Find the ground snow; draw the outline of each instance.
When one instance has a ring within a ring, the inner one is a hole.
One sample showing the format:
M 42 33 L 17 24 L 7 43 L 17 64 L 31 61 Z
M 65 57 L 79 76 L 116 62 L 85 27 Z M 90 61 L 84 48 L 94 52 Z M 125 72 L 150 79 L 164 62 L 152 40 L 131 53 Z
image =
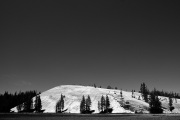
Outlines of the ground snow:
M 66 113 L 79 113 L 80 111 L 80 102 L 82 98 L 83 94 L 87 99 L 88 94 L 90 97 L 92 102 L 91 109 L 96 111 L 93 113 L 99 113 L 98 106 L 98 101 L 100 101 L 102 95 L 104 95 L 104 98 L 107 94 L 110 100 L 110 105 L 113 109 L 113 113 L 134 113 L 134 111 L 126 110 L 122 107 L 121 107 L 119 102 L 121 101 L 120 98 L 120 90 L 109 89 L 101 88 L 96 88 L 89 86 L 68 85 L 62 85 L 53 88 L 42 93 L 40 95 L 42 103 L 42 109 L 45 109 L 45 112 L 50 113 L 55 112 L 55 106 L 61 95 L 61 94 L 65 95 L 65 99 L 64 97 L 65 103 L 64 103 L 65 108 L 63 109 L 67 109 Z M 131 98 L 132 92 L 122 91 L 122 96 L 123 94 L 124 101 L 129 101 L 131 106 L 132 106 L 137 110 L 141 110 L 141 111 L 146 113 L 148 112 L 147 110 L 149 106 L 149 104 L 143 101 L 140 93 L 135 92 L 135 98 Z M 160 99 L 162 103 L 163 107 L 167 108 L 168 106 L 168 99 L 167 97 L 159 96 Z M 179 106 L 180 101 L 178 98 L 177 103 L 174 103 L 175 109 L 172 111 L 175 113 L 180 113 L 180 104 Z M 16 107 L 15 107 L 11 109 L 12 111 L 17 112 L 17 111 Z M 165 113 L 169 113 L 169 111 L 168 109 L 164 109 Z M 138 99 L 140 95 L 140 100 L 138 100 Z M 34 97 L 33 100 L 35 99 Z

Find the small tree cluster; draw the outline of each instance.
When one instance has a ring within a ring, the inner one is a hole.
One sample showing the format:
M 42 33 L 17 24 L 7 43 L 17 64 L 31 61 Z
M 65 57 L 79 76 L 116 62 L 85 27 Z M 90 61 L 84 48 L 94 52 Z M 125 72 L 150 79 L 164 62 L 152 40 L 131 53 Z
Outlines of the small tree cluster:
M 91 105 L 91 99 L 89 95 L 88 96 L 86 100 L 83 94 L 83 96 L 80 104 L 80 113 L 84 113 L 83 114 L 87 113 L 91 113 L 91 107 L 90 109 Z
M 145 83 L 142 83 L 140 87 L 140 93 L 141 93 L 143 98 L 145 102 L 148 102 L 148 94 L 149 92 L 147 87 Z
M 155 91 L 151 91 L 156 93 L 155 94 L 155 95 L 167 97 L 176 98 L 180 99 L 180 95 L 177 93 L 164 91 L 163 90 L 161 91 L 157 90 Z
M 30 99 L 26 101 L 23 105 L 23 112 L 33 112 L 34 111 L 33 108 L 33 103 L 32 99 Z
M 101 113 L 111 113 L 112 112 L 112 108 L 110 108 L 110 101 L 108 96 L 106 94 L 106 98 L 102 95 L 101 99 L 102 100 L 98 101 L 98 109 L 100 112 Z
M 56 104 L 56 113 L 62 113 L 64 109 L 64 97 L 61 93 L 61 96 L 57 103 Z
M 150 106 L 149 110 L 150 108 L 150 113 L 158 114 L 159 113 L 163 113 L 163 108 L 162 110 L 161 102 L 159 100 L 158 96 L 154 95 L 156 94 L 151 93 L 150 97 L 149 108 Z
M 108 84 L 107 89 L 114 89 L 109 85 Z
M 32 91 L 20 92 L 22 91 L 18 92 L 13 93 L 15 94 L 9 93 L 7 91 L 3 94 L 0 94 L 0 113 L 6 113 L 11 112 L 11 108 L 15 107 L 13 106 L 18 106 L 16 107 L 18 111 L 19 112 L 23 112 L 24 108 L 24 107 L 23 103 L 29 100 L 30 99 L 31 99 L 38 94 L 37 91 Z
M 173 108 L 174 110 L 172 98 L 170 96 L 169 98 L 169 109 L 172 113 Z

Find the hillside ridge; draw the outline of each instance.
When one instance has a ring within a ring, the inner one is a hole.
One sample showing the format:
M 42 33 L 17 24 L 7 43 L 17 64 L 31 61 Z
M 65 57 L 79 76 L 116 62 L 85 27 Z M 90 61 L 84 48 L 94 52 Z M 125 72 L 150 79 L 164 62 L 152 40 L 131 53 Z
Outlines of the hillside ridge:
M 131 92 L 122 90 L 123 99 L 122 99 L 120 97 L 120 90 L 114 89 L 99 88 L 97 87 L 77 85 L 60 85 L 55 87 L 41 93 L 40 95 L 42 103 L 42 107 L 45 111 L 43 112 L 48 113 L 54 113 L 55 111 L 55 106 L 61 95 L 62 94 L 65 96 L 64 101 L 64 109 L 67 109 L 66 113 L 80 113 L 80 104 L 83 94 L 86 98 L 89 95 L 91 98 L 92 103 L 91 108 L 91 110 L 94 110 L 94 113 L 99 113 L 98 108 L 98 101 L 100 101 L 102 95 L 104 96 L 108 95 L 108 96 L 110 100 L 110 106 L 113 110 L 112 113 L 135 113 L 135 111 L 138 111 L 144 113 L 149 113 L 148 108 L 149 108 L 149 104 L 145 102 L 142 99 L 141 93 L 135 92 L 134 93 L 135 98 L 132 98 L 132 94 Z M 160 101 L 161 100 L 163 108 L 164 108 L 164 113 L 171 113 L 168 109 L 168 99 L 167 97 L 159 96 Z M 177 98 L 177 102 L 172 105 L 176 108 L 171 112 L 176 113 L 180 113 L 180 104 L 179 106 L 180 100 L 178 99 Z M 127 103 L 131 106 L 128 110 L 121 105 L 123 100 L 123 103 Z M 10 109 L 15 112 L 18 112 L 16 107 Z M 35 98 L 36 97 L 33 98 L 33 102 Z

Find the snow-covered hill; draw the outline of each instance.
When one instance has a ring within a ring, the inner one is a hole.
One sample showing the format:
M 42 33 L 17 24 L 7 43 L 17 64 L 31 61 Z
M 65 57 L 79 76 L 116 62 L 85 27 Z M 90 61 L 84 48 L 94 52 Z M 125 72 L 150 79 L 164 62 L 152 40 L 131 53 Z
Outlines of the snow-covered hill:
M 40 95 L 42 103 L 42 109 L 45 109 L 44 113 L 45 112 L 55 112 L 55 106 L 61 95 L 61 94 L 65 95 L 64 102 L 65 100 L 64 106 L 65 108 L 63 109 L 67 109 L 66 113 L 80 113 L 80 102 L 82 99 L 83 94 L 86 98 L 89 95 L 91 99 L 92 102 L 91 109 L 96 111 L 93 113 L 99 113 L 98 108 L 98 101 L 100 101 L 102 95 L 108 95 L 108 96 L 110 100 L 110 105 L 113 109 L 112 113 L 134 113 L 135 109 L 137 111 L 141 111 L 144 113 L 148 113 L 148 110 L 149 104 L 143 101 L 142 98 L 141 94 L 137 92 L 134 93 L 135 97 L 136 98 L 132 98 L 132 93 L 127 91 L 122 91 L 123 99 L 124 103 L 129 101 L 130 109 L 126 109 L 122 107 L 121 107 L 120 103 L 122 102 L 122 99 L 120 99 L 120 90 L 110 89 L 99 88 L 95 88 L 90 86 L 67 85 L 62 85 L 53 88 L 42 93 Z M 168 98 L 166 97 L 159 96 L 160 99 L 164 108 L 164 112 L 167 113 L 169 113 L 168 106 Z M 180 113 L 180 100 L 178 99 L 177 98 L 177 103 L 173 102 L 174 104 L 172 105 L 176 108 L 172 111 L 175 113 Z M 15 107 L 11 109 L 12 111 L 17 112 L 17 108 Z M 35 98 L 32 99 L 35 100 Z

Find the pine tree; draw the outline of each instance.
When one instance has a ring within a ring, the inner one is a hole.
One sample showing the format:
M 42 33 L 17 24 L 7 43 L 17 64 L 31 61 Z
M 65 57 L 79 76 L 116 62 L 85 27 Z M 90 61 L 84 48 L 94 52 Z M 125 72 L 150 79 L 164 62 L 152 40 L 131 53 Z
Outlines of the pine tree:
M 149 105 L 150 109 L 150 113 L 163 113 L 162 106 L 161 107 L 161 102 L 159 100 L 158 96 L 157 96 L 153 93 L 151 93 L 151 95 Z
M 102 94 L 101 101 L 101 111 L 104 112 L 106 103 L 104 96 Z
M 176 92 L 174 98 L 175 96 L 175 101 L 177 104 L 177 94 Z
M 86 100 L 86 111 L 90 111 L 91 109 L 90 110 L 91 104 L 91 100 L 89 94 Z
M 25 112 L 33 112 L 31 111 L 32 109 L 33 103 L 32 99 L 29 99 L 28 101 L 23 104 L 24 109 L 22 110 Z
M 132 98 L 134 98 L 134 90 L 132 90 Z
M 113 88 L 109 85 L 108 84 L 107 89 L 111 89 Z
M 172 113 L 173 108 L 174 110 L 172 98 L 170 96 L 169 98 L 169 109 Z
M 58 113 L 60 109 L 59 105 L 60 107 L 60 100 L 58 100 L 56 104 L 56 113 Z
M 109 108 L 110 108 L 110 103 L 109 98 L 106 94 L 106 97 L 105 104 L 106 102 L 105 107 L 107 113 Z
M 57 103 L 56 104 L 56 111 L 58 114 L 58 112 L 62 113 L 64 108 L 64 97 L 61 93 L 61 96 Z
M 64 108 L 64 97 L 61 93 L 60 105 L 60 112 L 62 112 Z
M 121 88 L 120 94 L 120 98 L 124 97 L 122 95 L 122 90 Z
M 83 95 L 80 105 L 80 113 L 84 113 L 86 110 L 86 101 L 84 95 Z
M 36 112 L 41 112 L 42 107 L 41 100 L 40 96 L 36 96 L 34 107 Z
M 140 94 L 141 92 L 143 99 L 146 101 L 144 102 L 148 102 L 148 91 L 147 87 L 145 83 L 142 83 L 140 87 Z

